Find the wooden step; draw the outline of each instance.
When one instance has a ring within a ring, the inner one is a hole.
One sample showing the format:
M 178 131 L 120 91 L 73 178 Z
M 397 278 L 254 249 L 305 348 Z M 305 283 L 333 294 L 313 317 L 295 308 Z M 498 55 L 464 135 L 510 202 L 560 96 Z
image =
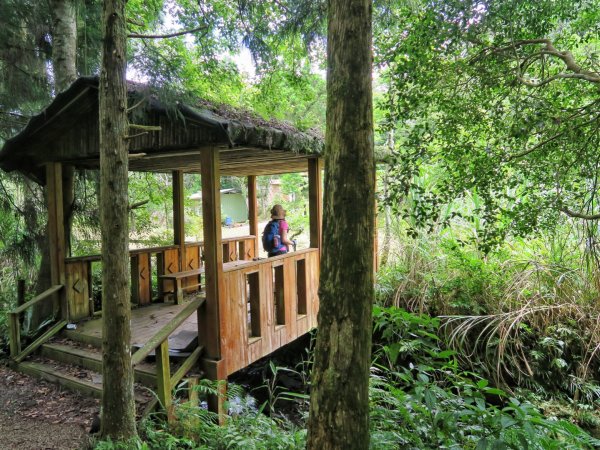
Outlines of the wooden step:
M 28 375 L 42 379 L 59 385 L 69 390 L 81 393 L 84 395 L 98 398 L 102 398 L 102 376 L 99 374 L 91 374 L 97 381 L 92 381 L 76 377 L 63 372 L 52 365 L 47 363 L 36 361 L 27 361 L 18 364 L 16 367 L 17 370 Z M 134 394 L 137 405 L 143 407 L 152 401 L 154 397 L 151 393 L 145 392 L 140 387 Z
M 72 391 L 79 392 L 87 396 L 98 398 L 102 398 L 102 385 L 98 384 L 62 373 L 50 365 L 32 361 L 26 361 L 18 364 L 16 368 L 19 371 L 28 375 L 42 379 L 60 385 L 65 388 Z
M 78 366 L 100 373 L 102 372 L 102 357 L 100 353 L 96 351 L 84 349 L 69 345 L 56 343 L 48 343 L 41 346 L 41 356 L 64 363 Z M 135 381 L 152 388 L 156 387 L 156 365 L 145 362 L 142 362 L 135 366 L 134 377 Z

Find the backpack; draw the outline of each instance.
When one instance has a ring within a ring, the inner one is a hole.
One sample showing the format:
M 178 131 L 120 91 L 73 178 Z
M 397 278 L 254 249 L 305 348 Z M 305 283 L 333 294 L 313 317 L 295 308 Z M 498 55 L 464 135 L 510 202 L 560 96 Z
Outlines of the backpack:
M 279 232 L 279 220 L 270 220 L 265 227 L 262 236 L 262 240 L 263 248 L 266 252 L 271 253 L 275 251 L 279 248 L 281 242 L 281 238 Z

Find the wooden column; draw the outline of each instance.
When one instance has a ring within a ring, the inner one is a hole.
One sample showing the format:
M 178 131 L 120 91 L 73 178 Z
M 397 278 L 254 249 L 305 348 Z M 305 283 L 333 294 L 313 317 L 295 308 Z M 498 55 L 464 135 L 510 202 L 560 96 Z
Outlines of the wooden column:
M 179 271 L 185 270 L 185 228 L 184 197 L 184 175 L 182 170 L 172 172 L 173 196 L 173 216 L 174 238 L 174 244 L 179 246 Z
M 257 183 L 256 176 L 252 175 L 247 177 L 248 189 L 248 201 L 249 211 L 248 215 L 249 221 L 249 234 L 255 236 L 254 242 L 255 241 L 254 255 L 258 256 L 259 249 L 259 245 L 258 214 L 257 191 Z
M 219 313 L 220 285 L 223 279 L 223 259 L 221 227 L 220 184 L 219 155 L 217 149 L 208 148 L 201 151 L 201 165 L 202 199 L 204 246 L 205 264 L 205 280 L 206 298 L 205 309 L 199 322 L 199 336 L 201 340 L 201 345 L 205 346 L 207 358 L 216 359 L 221 359 Z
M 62 169 L 61 163 L 48 163 L 46 166 L 46 182 L 48 214 L 48 233 L 51 268 L 51 281 L 52 285 L 65 284 L 65 235 L 63 215 Z M 68 319 L 68 311 L 65 293 L 67 289 L 62 289 L 54 298 L 54 312 L 60 312 L 60 317 L 64 319 Z
M 220 166 L 218 149 L 214 148 L 201 149 L 200 157 L 201 162 L 202 204 L 205 265 L 205 283 L 206 301 L 203 308 L 198 310 L 198 327 L 199 343 L 205 347 L 205 357 L 203 361 L 204 370 L 208 378 L 214 380 L 226 380 L 226 374 L 223 370 L 224 365 L 222 360 L 219 307 L 220 303 L 220 293 L 224 291 L 223 280 L 223 251 L 221 231 L 220 176 Z M 209 398 L 209 409 L 214 412 L 223 413 L 224 397 Z
M 310 248 L 321 248 L 321 238 L 322 210 L 322 198 L 323 200 L 321 174 L 322 164 L 322 159 L 318 158 L 313 158 L 308 160 L 308 172 L 309 194 L 309 208 L 310 230 Z

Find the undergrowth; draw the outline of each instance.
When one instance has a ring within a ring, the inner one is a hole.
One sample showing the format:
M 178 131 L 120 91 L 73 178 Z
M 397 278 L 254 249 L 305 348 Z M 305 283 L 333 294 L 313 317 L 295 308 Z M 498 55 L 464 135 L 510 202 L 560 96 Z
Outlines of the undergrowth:
M 547 417 L 525 397 L 499 389 L 476 372 L 463 370 L 455 351 L 445 348 L 439 335 L 441 323 L 439 318 L 409 313 L 403 309 L 374 307 L 374 348 L 370 387 L 371 419 L 371 449 L 432 449 L 443 448 L 466 449 L 583 449 L 597 447 L 600 443 L 572 422 L 560 417 Z M 303 412 L 301 423 L 292 422 L 281 415 L 272 413 L 278 403 L 276 398 L 259 405 L 238 386 L 230 385 L 227 417 L 223 426 L 217 425 L 217 417 L 207 410 L 181 402 L 175 408 L 178 420 L 171 426 L 161 419 L 145 422 L 142 426 L 143 439 L 125 444 L 99 443 L 96 448 L 104 450 L 120 448 L 155 449 L 302 449 L 306 443 L 307 404 L 302 393 L 279 392 L 272 385 L 271 390 L 288 401 L 297 399 L 297 408 Z M 198 386 L 202 394 L 215 394 L 219 392 L 215 385 L 205 380 Z M 270 371 L 276 377 L 279 370 L 288 370 L 269 364 Z M 271 414 L 264 414 L 268 402 Z

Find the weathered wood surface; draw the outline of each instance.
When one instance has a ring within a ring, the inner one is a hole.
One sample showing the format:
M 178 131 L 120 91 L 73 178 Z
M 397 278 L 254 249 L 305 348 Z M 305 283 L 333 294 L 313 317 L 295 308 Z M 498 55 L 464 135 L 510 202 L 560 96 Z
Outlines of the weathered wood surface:
M 91 315 L 89 300 L 90 296 L 90 286 L 88 285 L 90 266 L 89 262 L 82 261 L 80 262 L 72 262 L 65 264 L 65 286 L 68 309 L 68 321 L 76 321 Z
M 162 343 L 167 340 L 170 335 L 182 324 L 205 302 L 205 298 L 201 297 L 190 301 L 179 311 L 177 315 L 170 320 L 161 328 L 156 330 L 155 334 L 136 352 L 132 356 L 131 362 L 134 367 L 137 363 L 142 361 L 150 352 L 158 347 Z
M 152 305 L 131 310 L 131 346 L 141 347 L 161 328 L 174 318 L 186 305 L 178 305 L 157 303 Z M 63 334 L 76 341 L 97 347 L 101 347 L 102 327 L 102 318 L 95 318 L 77 324 L 77 330 L 64 330 Z M 177 336 L 181 331 L 197 333 L 197 318 L 193 313 L 187 320 L 182 323 L 169 339 L 169 346 L 173 349 L 182 349 L 183 343 L 178 340 Z
M 199 268 L 201 269 L 188 270 L 180 272 L 170 273 L 159 276 L 159 279 L 166 280 L 172 280 L 175 285 L 174 289 L 175 297 L 176 304 L 183 304 L 183 299 L 184 291 L 183 286 L 192 287 L 196 287 L 200 286 L 200 275 L 204 272 L 204 268 Z M 192 279 L 193 283 L 184 284 L 188 280 Z
M 33 342 L 25 349 L 16 356 L 14 358 L 15 361 L 19 362 L 23 361 L 26 357 L 32 353 L 43 344 L 56 334 L 63 328 L 67 325 L 67 321 L 60 321 L 45 332 Z
M 301 251 L 257 261 L 240 261 L 224 264 L 223 274 L 225 287 L 220 302 L 220 317 L 221 343 L 226 374 L 230 374 L 269 354 L 315 327 L 318 309 L 318 297 L 319 249 L 307 249 Z M 279 288 L 283 300 L 280 304 L 280 321 L 278 325 L 275 305 L 273 267 L 280 267 L 283 275 Z M 306 295 L 305 313 L 299 313 L 298 300 L 298 292 Z M 252 286 L 248 289 L 247 280 L 257 279 L 258 287 Z M 259 291 L 259 305 L 249 294 Z M 304 274 L 304 279 L 299 281 L 302 289 L 298 289 L 297 273 Z M 251 318 L 248 322 L 248 301 L 250 301 Z M 299 261 L 303 268 L 298 270 Z
M 92 371 L 100 373 L 102 370 L 102 357 L 101 352 L 85 348 L 79 348 L 72 345 L 68 345 L 55 343 L 45 343 L 40 350 L 42 356 L 64 363 L 76 365 Z M 149 362 L 143 362 L 136 365 L 134 372 L 135 381 L 143 384 L 149 387 L 156 387 L 156 370 L 155 365 Z
M 19 314 L 23 312 L 28 308 L 39 302 L 48 298 L 63 288 L 63 285 L 55 285 L 40 294 L 12 311 L 14 313 Z

